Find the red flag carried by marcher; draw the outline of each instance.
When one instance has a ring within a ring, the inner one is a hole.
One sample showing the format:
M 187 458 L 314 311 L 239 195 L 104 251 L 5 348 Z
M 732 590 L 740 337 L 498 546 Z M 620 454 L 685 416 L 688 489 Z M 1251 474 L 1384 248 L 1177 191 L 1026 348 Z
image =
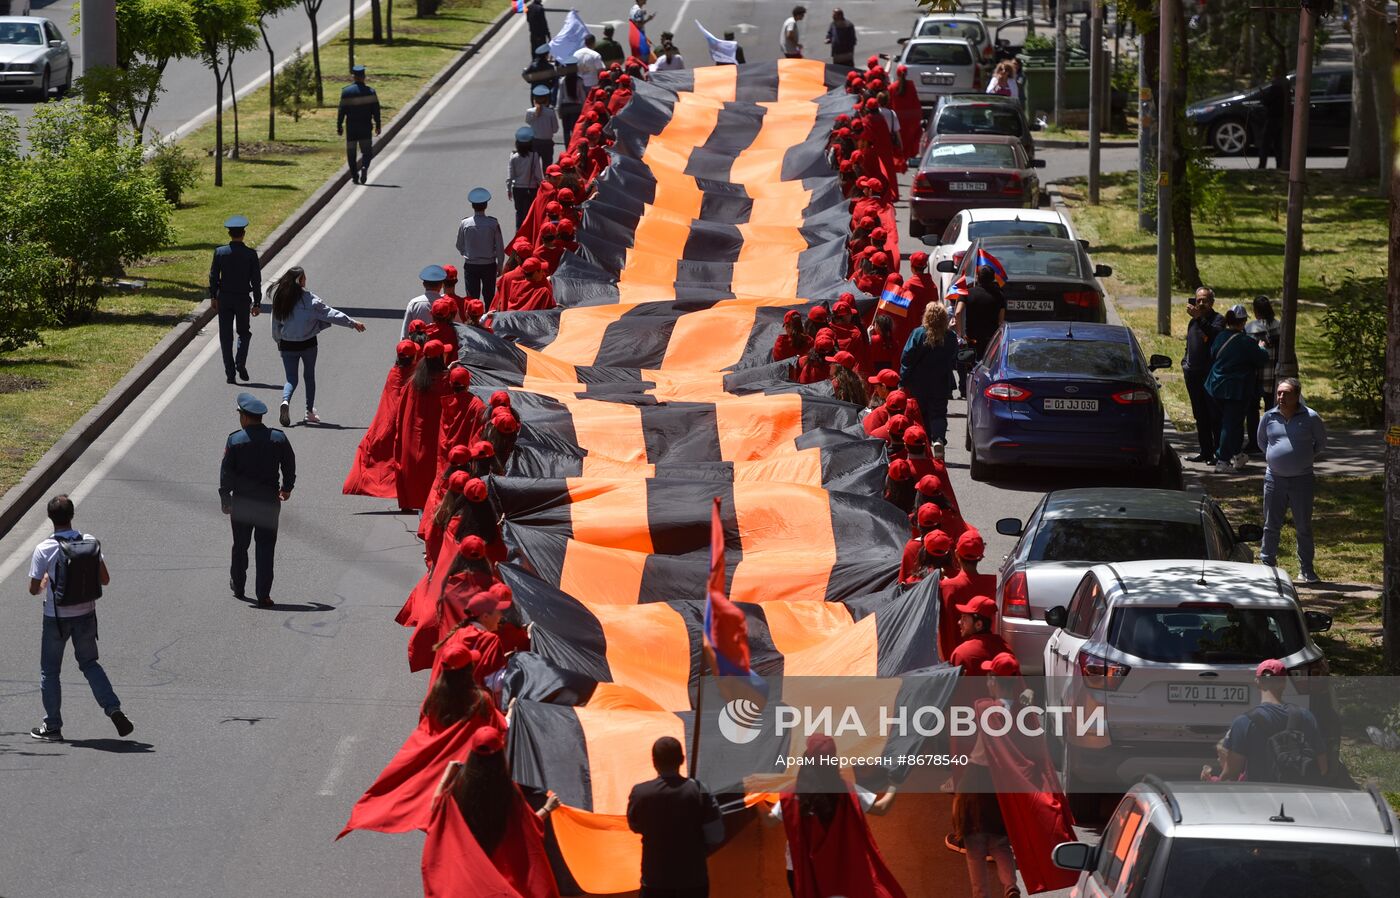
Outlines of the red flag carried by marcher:
M 720 499 L 715 497 L 712 511 L 711 558 L 704 621 L 704 648 L 713 671 L 720 676 L 746 676 L 751 674 L 746 615 L 727 597 L 725 590 L 725 539 L 720 512 Z
M 638 59 L 647 62 L 651 61 L 651 52 L 649 42 L 644 31 L 634 22 L 629 22 L 629 43 L 632 55 Z

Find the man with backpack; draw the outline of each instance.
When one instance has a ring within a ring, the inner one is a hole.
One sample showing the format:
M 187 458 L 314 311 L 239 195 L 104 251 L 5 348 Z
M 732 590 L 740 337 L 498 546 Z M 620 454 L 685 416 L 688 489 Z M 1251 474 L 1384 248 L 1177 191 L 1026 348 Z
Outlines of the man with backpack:
M 95 698 L 114 724 L 120 737 L 127 737 L 134 729 L 98 660 L 98 632 L 95 603 L 111 580 L 97 538 L 73 529 L 74 504 L 67 495 L 57 495 L 48 502 L 47 514 L 54 527 L 54 535 L 41 541 L 34 550 L 30 570 L 29 594 L 44 596 L 41 659 L 41 693 L 45 714 L 43 724 L 30 730 L 32 738 L 53 743 L 62 740 L 60 669 L 66 644 L 71 638 L 78 667 L 87 679 Z
M 1219 782 L 1235 782 L 1242 776 L 1246 781 L 1307 785 L 1324 783 L 1328 773 L 1328 756 L 1316 718 L 1308 709 L 1282 702 L 1282 695 L 1290 678 L 1282 662 L 1276 659 L 1267 659 L 1256 667 L 1256 682 L 1261 694 L 1260 705 L 1235 718 L 1224 741 L 1226 755 Z

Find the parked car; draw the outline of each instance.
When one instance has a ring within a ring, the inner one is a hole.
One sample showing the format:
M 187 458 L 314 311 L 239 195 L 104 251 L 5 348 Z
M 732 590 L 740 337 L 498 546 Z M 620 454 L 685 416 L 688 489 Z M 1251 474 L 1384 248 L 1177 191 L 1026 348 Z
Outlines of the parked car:
M 1021 142 L 1028 158 L 1036 159 L 1032 127 L 1021 104 L 1012 98 L 980 93 L 954 93 L 937 97 L 921 143 L 924 147 L 936 137 L 944 135 L 998 134 L 1017 137 Z
M 997 135 L 967 135 L 936 138 L 924 152 L 912 183 L 910 206 L 910 233 L 919 238 L 928 230 L 940 230 L 952 217 L 972 205 L 1017 209 L 1038 207 L 1041 199 L 1040 183 L 1034 169 L 1045 165 L 1044 160 L 1028 160 L 1017 138 Z
M 951 37 L 915 38 L 906 43 L 897 64 L 905 65 L 908 69 L 908 76 L 916 85 L 922 107 L 932 107 L 937 96 L 943 94 L 981 91 L 985 83 L 984 66 L 977 61 L 977 51 L 964 39 Z
M 966 443 L 970 455 L 970 476 L 975 480 L 987 480 L 996 465 L 1029 465 L 1084 468 L 1138 468 L 1163 477 L 1163 408 L 1153 371 L 1171 366 L 1170 358 L 1158 354 L 1146 359 L 1130 328 L 1117 325 L 1037 321 L 1008 323 L 995 336 L 969 378 Z
M 987 63 L 992 62 L 994 50 L 993 40 L 984 21 L 980 15 L 963 13 L 936 13 L 920 16 L 916 21 L 909 38 L 901 39 L 901 43 L 920 37 L 955 37 L 967 40 L 974 48 L 980 61 Z
M 1234 898 L 1381 898 L 1394 895 L 1400 878 L 1400 821 L 1374 786 L 1364 790 L 1244 783 L 1224 785 L 1163 781 L 1154 777 L 1133 786 L 1117 806 L 1098 845 L 1079 842 L 1062 843 L 1053 850 L 1053 863 L 1065 869 L 1083 871 L 1071 894 L 1075 898 L 1178 898 L 1182 896 L 1230 896 Z
M 1082 244 L 1067 238 L 986 237 L 977 239 L 969 246 L 960 262 L 955 265 L 949 260 L 940 261 L 935 268 L 938 272 L 954 274 L 970 285 L 975 279 L 975 263 L 980 249 L 996 258 L 1007 271 L 1007 281 L 1002 290 L 1007 300 L 1006 321 L 1043 320 L 1047 319 L 1100 322 L 1107 320 L 1103 292 L 1097 278 L 1110 276 L 1111 266 L 1092 264 Z
M 1254 555 L 1249 543 L 1262 538 L 1261 527 L 1249 523 L 1235 529 L 1215 501 L 1202 493 L 1150 488 L 1060 489 L 1047 493 L 1025 522 L 1013 517 L 996 521 L 997 533 L 1020 538 L 1000 567 L 996 600 L 1000 609 L 1000 633 L 1011 645 L 1026 675 L 1043 674 L 1043 652 L 1053 629 L 1043 620 L 1046 611 L 1055 606 L 1067 606 L 1085 571 L 1094 564 L 1168 558 L 1192 558 L 1253 562 Z
M 1290 578 L 1274 566 L 1186 558 L 1095 565 L 1086 572 L 1067 605 L 1050 608 L 1045 619 L 1055 629 L 1044 649 L 1047 702 L 1060 706 L 1103 709 L 1103 732 L 1067 730 L 1060 747 L 1062 768 L 1070 791 L 1120 786 L 1148 772 L 1167 777 L 1197 777 L 1203 764 L 1216 762 L 1215 745 L 1236 717 L 1258 702 L 1253 670 L 1264 659 L 1279 659 L 1291 673 L 1304 678 L 1327 674 L 1326 660 L 1310 634 L 1331 628 L 1331 617 L 1321 612 L 1301 610 Z
M 1220 155 L 1240 155 L 1255 147 L 1256 136 L 1264 123 L 1260 98 L 1268 85 L 1264 84 L 1249 90 L 1217 96 L 1188 105 L 1186 119 Z M 1313 70 L 1310 91 L 1308 149 L 1340 148 L 1348 146 L 1352 98 L 1352 66 L 1321 66 Z M 1296 79 L 1292 72 L 1287 77 L 1291 93 Z M 1281 139 L 1288 141 L 1288 128 Z
M 1068 216 L 1055 209 L 1010 209 L 977 207 L 963 210 L 954 215 L 941 235 L 925 233 L 921 241 L 932 249 L 930 256 L 931 267 L 935 269 L 941 293 L 945 293 L 954 276 L 948 272 L 936 272 L 938 263 L 947 260 L 957 265 L 975 238 L 1005 236 L 1031 238 L 1047 237 L 1079 240 Z M 1087 251 L 1087 241 L 1080 241 Z
M 54 24 L 47 19 L 29 16 L 0 16 L 0 88 L 25 90 L 37 99 L 43 100 L 56 85 L 60 97 L 71 87 L 74 76 L 72 57 L 68 43 Z

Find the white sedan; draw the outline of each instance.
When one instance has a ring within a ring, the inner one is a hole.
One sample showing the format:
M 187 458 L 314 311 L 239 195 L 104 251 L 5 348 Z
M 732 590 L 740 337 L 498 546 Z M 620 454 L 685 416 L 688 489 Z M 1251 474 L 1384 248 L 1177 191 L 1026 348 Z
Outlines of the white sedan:
M 60 96 L 67 92 L 72 83 L 74 75 L 72 57 L 69 45 L 55 24 L 45 18 L 29 16 L 0 16 L 0 88 L 27 90 L 40 100 L 46 99 L 51 89 L 56 88 Z
M 988 209 L 972 208 L 956 213 L 941 235 L 927 234 L 922 239 L 930 248 L 930 270 L 936 272 L 941 294 L 945 295 L 954 274 L 937 271 L 938 262 L 945 260 L 959 262 L 962 254 L 976 238 L 1001 236 L 1049 237 L 1079 239 L 1068 217 L 1053 209 Z

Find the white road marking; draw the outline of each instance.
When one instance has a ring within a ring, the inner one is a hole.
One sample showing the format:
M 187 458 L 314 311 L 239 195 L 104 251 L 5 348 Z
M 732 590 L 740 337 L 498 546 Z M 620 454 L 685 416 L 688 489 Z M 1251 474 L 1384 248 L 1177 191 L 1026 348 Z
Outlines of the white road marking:
M 679 31 L 685 19 L 688 8 L 693 0 L 683 0 L 678 12 L 676 18 L 669 31 L 674 34 Z
M 333 753 L 330 766 L 318 792 L 319 796 L 334 796 L 335 788 L 346 769 L 353 746 L 358 737 L 353 735 L 343 736 Z

